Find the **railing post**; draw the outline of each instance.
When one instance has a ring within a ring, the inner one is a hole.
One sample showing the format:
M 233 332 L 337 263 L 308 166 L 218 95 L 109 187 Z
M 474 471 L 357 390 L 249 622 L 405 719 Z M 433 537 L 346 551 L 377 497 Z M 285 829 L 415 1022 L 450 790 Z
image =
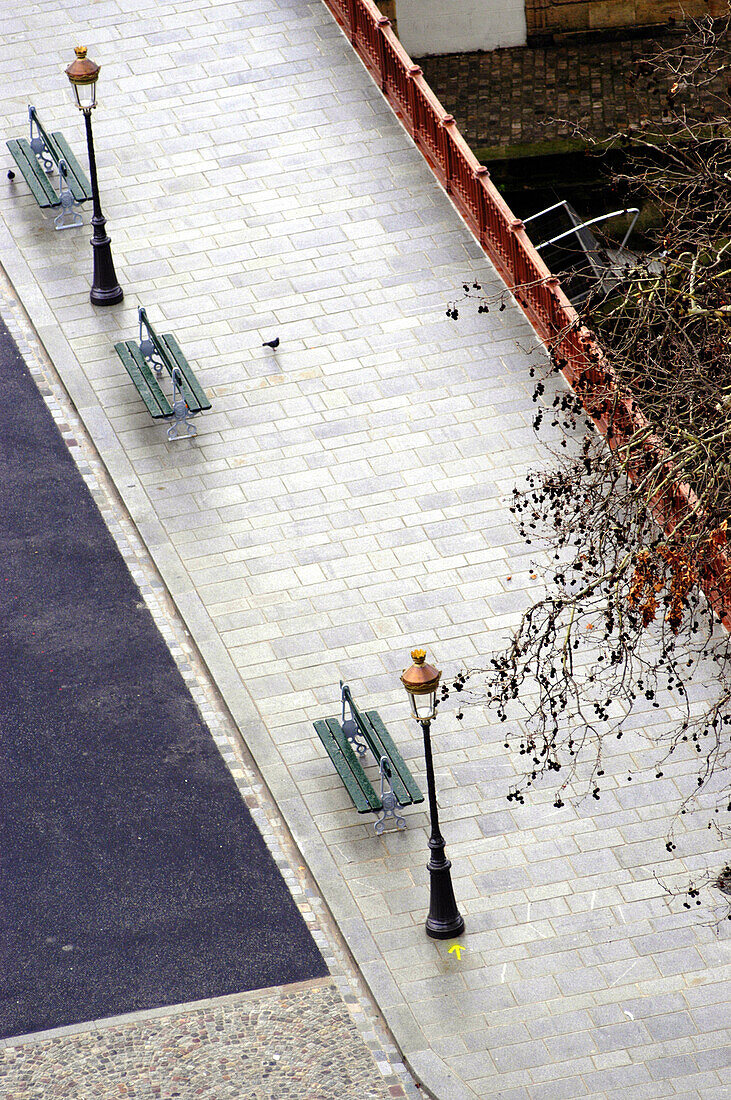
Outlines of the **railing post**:
M 512 243 L 511 248 L 512 271 L 511 275 L 513 283 L 517 285 L 521 280 L 522 273 L 519 269 L 518 259 L 520 254 L 520 248 L 519 243 L 516 238 L 517 233 L 524 229 L 524 223 L 519 219 L 514 219 L 508 224 L 512 235 L 510 239 Z M 522 296 L 516 292 L 515 297 L 522 302 Z
M 407 86 L 408 92 L 408 106 L 410 117 L 413 139 L 417 145 L 419 142 L 419 122 L 415 88 L 415 80 L 422 75 L 422 69 L 418 66 L 414 65 L 409 68 L 407 72 L 408 80 Z
M 581 365 L 581 371 L 585 373 L 592 381 L 596 380 L 598 373 L 596 365 L 592 360 L 589 353 L 594 343 L 593 333 L 583 327 L 578 336 L 578 343 L 580 347 Z
M 347 0 L 348 17 L 350 25 L 349 29 L 351 42 L 355 46 L 357 43 L 357 23 L 356 12 L 358 0 Z
M 449 127 L 456 124 L 453 115 L 446 114 L 441 121 L 442 145 L 442 151 L 444 163 L 445 183 L 445 189 L 449 195 L 452 191 L 453 166 L 452 159 L 452 151 L 451 142 L 449 134 Z
M 480 243 L 484 244 L 486 240 L 487 220 L 487 214 L 486 193 L 485 186 L 490 176 L 489 170 L 483 165 L 478 165 L 474 170 L 474 177 L 476 185 L 476 203 L 479 239 Z
M 386 17 L 382 16 L 377 20 L 378 34 L 378 51 L 382 92 L 386 95 L 387 89 L 387 79 L 386 66 L 387 62 L 385 44 L 385 29 L 391 26 L 391 21 Z
M 549 275 L 544 282 L 546 294 L 547 332 L 550 339 L 554 338 L 564 326 L 558 323 L 558 315 L 562 312 L 558 297 L 560 287 L 560 283 L 558 277 L 554 275 Z

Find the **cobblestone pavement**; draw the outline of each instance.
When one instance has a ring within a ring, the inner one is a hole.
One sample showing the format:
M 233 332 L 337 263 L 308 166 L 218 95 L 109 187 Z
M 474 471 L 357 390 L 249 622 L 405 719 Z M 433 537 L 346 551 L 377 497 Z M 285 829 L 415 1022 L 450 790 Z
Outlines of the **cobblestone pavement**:
M 345 1097 L 379 1100 L 405 1095 L 400 1085 L 386 1085 L 335 986 L 326 979 L 298 987 L 284 987 L 215 1000 L 171 1012 L 149 1013 L 126 1023 L 124 1017 L 72 1034 L 60 1034 L 0 1049 L 0 1083 L 4 1100 L 47 1100 L 51 1097 L 85 1100 L 118 1096 L 167 1100 L 172 1097 L 248 1100 L 341 1100 Z M 390 1076 L 392 1068 L 387 1062 L 384 1068 Z
M 440 1100 L 541 1100 L 620 1093 L 633 1100 L 678 1096 L 713 1100 L 724 1095 L 727 1046 L 724 1022 L 726 946 L 714 932 L 708 907 L 690 913 L 667 904 L 655 875 L 670 879 L 718 865 L 717 840 L 701 820 L 681 818 L 675 853 L 665 852 L 663 834 L 694 772 L 692 759 L 679 760 L 660 784 L 650 774 L 626 785 L 627 768 L 648 758 L 642 729 L 628 729 L 607 772 L 606 796 L 556 811 L 545 789 L 519 807 L 504 801 L 514 767 L 493 724 L 472 711 L 461 728 L 446 709 L 433 730 L 442 819 L 456 892 L 468 926 L 461 960 L 423 932 L 427 901 L 425 811 L 410 809 L 407 831 L 378 838 L 350 804 L 312 728 L 312 720 L 336 713 L 338 678 L 348 679 L 358 700 L 378 709 L 422 783 L 421 749 L 398 678 L 413 644 L 424 644 L 446 673 L 493 652 L 540 582 L 541 556 L 528 557 L 507 515 L 507 496 L 528 466 L 546 461 L 530 427 L 534 410 L 526 361 L 536 339 L 515 306 L 448 322 L 444 304 L 472 274 L 497 291 L 498 279 L 323 6 L 298 0 L 198 0 L 193 4 L 45 4 L 20 13 L 2 0 L 17 94 L 1 104 L 4 133 L 22 134 L 27 99 L 34 100 L 45 122 L 80 146 L 82 133 L 61 72 L 83 25 L 91 56 L 104 64 L 94 125 L 103 198 L 125 303 L 103 311 L 90 308 L 88 231 L 53 233 L 22 185 L 3 183 L 2 261 L 331 910 L 408 1063 Z M 159 424 L 151 422 L 113 352 L 113 342 L 135 332 L 137 303 L 176 336 L 214 402 L 193 442 L 169 446 Z M 668 711 L 647 709 L 642 726 L 668 722 Z M 282 342 L 275 353 L 260 344 L 276 334 Z
M 483 160 L 496 156 L 539 154 L 583 145 L 573 134 L 571 123 L 576 122 L 598 139 L 640 122 L 648 110 L 661 115 L 663 98 L 640 99 L 626 79 L 638 60 L 680 39 L 678 33 L 665 32 L 659 36 L 613 40 L 587 39 L 578 43 L 536 48 L 520 47 L 484 52 L 458 53 L 419 58 L 425 77 L 447 110 L 454 116 L 465 139 Z

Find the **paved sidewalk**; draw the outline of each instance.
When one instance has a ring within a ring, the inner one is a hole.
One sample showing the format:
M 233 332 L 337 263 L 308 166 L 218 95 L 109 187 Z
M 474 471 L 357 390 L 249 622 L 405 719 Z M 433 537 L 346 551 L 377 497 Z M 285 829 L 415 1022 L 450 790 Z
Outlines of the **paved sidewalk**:
M 536 339 L 516 308 L 449 323 L 444 302 L 473 274 L 498 290 L 497 278 L 323 6 L 285 0 L 147 6 L 116 2 L 66 8 L 53 2 L 18 16 L 4 0 L 4 31 L 13 45 L 17 95 L 2 104 L 4 132 L 22 134 L 27 99 L 81 151 L 82 132 L 61 73 L 82 28 L 92 57 L 103 64 L 95 129 L 103 198 L 125 303 L 102 312 L 90 308 L 88 230 L 54 234 L 21 184 L 3 184 L 1 257 L 409 1063 L 440 1100 L 475 1097 L 528 1100 L 581 1096 L 717 1098 L 725 1089 L 724 946 L 698 914 L 670 910 L 653 875 L 717 865 L 713 834 L 688 821 L 672 858 L 663 850 L 662 831 L 694 762 L 684 762 L 667 780 L 619 784 L 598 804 L 557 812 L 548 791 L 511 810 L 503 797 L 513 771 L 498 731 L 476 713 L 461 728 L 446 709 L 433 730 L 443 824 L 467 930 L 461 962 L 422 932 L 427 897 L 425 812 L 412 809 L 407 832 L 378 839 L 349 804 L 310 724 L 336 711 L 338 677 L 348 678 L 356 696 L 379 709 L 419 777 L 422 757 L 398 677 L 413 644 L 424 644 L 446 671 L 495 649 L 525 602 L 530 565 L 507 514 L 506 497 L 528 464 L 545 460 L 534 439 L 526 351 Z M 134 334 L 137 303 L 179 340 L 213 400 L 196 441 L 172 446 L 145 413 L 111 346 Z M 620 747 L 642 758 L 642 738 L 627 736 Z M 259 345 L 276 333 L 282 341 L 276 353 Z

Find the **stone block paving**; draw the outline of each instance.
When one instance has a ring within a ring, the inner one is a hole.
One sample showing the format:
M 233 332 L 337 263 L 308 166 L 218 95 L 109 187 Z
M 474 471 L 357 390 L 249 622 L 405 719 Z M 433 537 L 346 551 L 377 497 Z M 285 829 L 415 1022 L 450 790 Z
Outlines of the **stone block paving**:
M 548 152 L 551 145 L 582 144 L 575 136 L 572 123 L 577 122 L 596 139 L 605 138 L 632 125 L 637 126 L 649 112 L 653 118 L 661 118 L 667 87 L 647 98 L 638 96 L 627 79 L 636 69 L 638 61 L 680 41 L 683 33 L 660 28 L 648 37 L 585 37 L 578 41 L 539 47 L 517 47 L 485 52 L 457 53 L 423 57 L 416 60 L 439 99 L 454 116 L 468 143 L 484 157 Z M 721 73 L 712 86 L 715 94 L 725 94 Z
M 422 784 L 421 745 L 398 680 L 413 644 L 425 645 L 446 673 L 490 657 L 540 582 L 542 559 L 527 554 L 508 518 L 506 499 L 527 468 L 547 461 L 533 434 L 529 364 L 537 362 L 536 338 L 516 307 L 447 321 L 445 304 L 472 275 L 499 294 L 501 284 L 323 5 L 283 0 L 134 5 L 118 0 L 69 8 L 51 0 L 21 14 L 3 0 L 3 29 L 12 44 L 18 94 L 0 107 L 7 135 L 22 133 L 27 99 L 81 151 L 83 133 L 60 72 L 83 25 L 90 55 L 104 64 L 94 124 L 103 200 L 125 303 L 95 312 L 87 302 L 91 265 L 86 233 L 54 233 L 22 186 L 3 182 L 2 261 L 295 840 L 409 1066 L 440 1100 L 475 1097 L 529 1100 L 579 1096 L 719 1098 L 726 1086 L 725 947 L 707 910 L 689 913 L 669 905 L 653 872 L 668 879 L 719 865 L 718 841 L 705 822 L 683 818 L 673 856 L 665 852 L 663 835 L 694 773 L 690 757 L 666 770 L 667 785 L 625 780 L 627 765 L 647 753 L 641 730 L 623 739 L 601 802 L 554 810 L 548 789 L 516 808 L 504 800 L 514 767 L 490 718 L 472 710 L 461 727 L 447 708 L 433 728 L 441 812 L 458 900 L 468 925 L 461 960 L 423 933 L 428 890 L 425 811 L 408 810 L 409 830 L 378 837 L 348 803 L 310 723 L 338 711 L 337 680 L 348 679 L 359 702 L 378 709 Z M 194 441 L 171 445 L 144 411 L 111 346 L 135 332 L 138 303 L 162 331 L 173 330 L 213 401 Z M 276 334 L 282 342 L 274 353 L 260 344 Z

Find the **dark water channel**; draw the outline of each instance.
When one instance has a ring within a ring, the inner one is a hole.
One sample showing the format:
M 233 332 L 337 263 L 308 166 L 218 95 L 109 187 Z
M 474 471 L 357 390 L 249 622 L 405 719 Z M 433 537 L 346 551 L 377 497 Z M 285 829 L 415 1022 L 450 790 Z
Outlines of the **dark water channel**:
M 609 173 L 622 171 L 627 160 L 619 153 L 601 158 L 579 151 L 548 156 L 496 160 L 488 165 L 493 181 L 517 217 L 525 218 L 562 200 L 567 200 L 584 219 L 595 218 L 627 206 L 642 206 L 636 198 L 612 184 Z M 634 244 L 645 245 L 646 239 L 637 237 Z M 641 226 L 647 225 L 647 211 L 640 221 Z

